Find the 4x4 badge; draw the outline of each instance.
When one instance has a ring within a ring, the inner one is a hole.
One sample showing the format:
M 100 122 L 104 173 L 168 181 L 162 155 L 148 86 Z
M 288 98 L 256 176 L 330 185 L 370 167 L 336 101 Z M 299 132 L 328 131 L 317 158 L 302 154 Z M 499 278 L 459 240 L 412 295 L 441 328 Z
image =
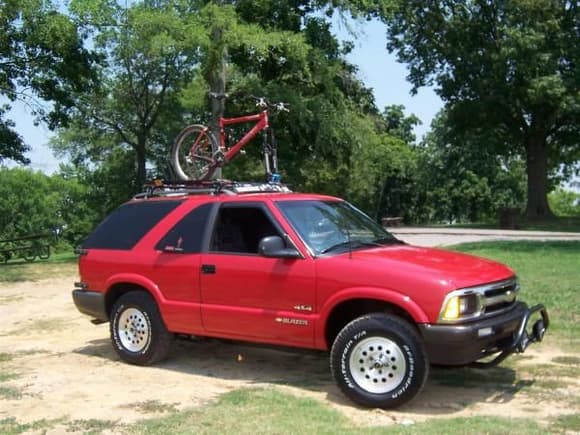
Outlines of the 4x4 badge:
M 312 306 L 308 305 L 297 305 L 293 307 L 295 309 L 293 310 L 302 311 L 312 311 Z

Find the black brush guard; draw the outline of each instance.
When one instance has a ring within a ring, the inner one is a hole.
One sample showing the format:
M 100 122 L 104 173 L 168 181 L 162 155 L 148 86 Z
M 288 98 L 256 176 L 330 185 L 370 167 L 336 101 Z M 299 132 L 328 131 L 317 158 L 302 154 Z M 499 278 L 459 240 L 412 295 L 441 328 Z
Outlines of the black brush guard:
M 523 353 L 530 344 L 542 341 L 549 324 L 549 317 L 546 309 L 543 304 L 537 304 L 527 310 L 521 321 L 519 326 L 514 335 L 512 343 L 505 348 L 496 356 L 492 360 L 483 362 L 477 361 L 469 365 L 476 368 L 488 368 L 497 366 L 499 364 L 513 353 Z M 535 321 L 532 327 L 532 333 L 528 333 L 527 327 L 531 317 L 539 311 L 541 318 Z

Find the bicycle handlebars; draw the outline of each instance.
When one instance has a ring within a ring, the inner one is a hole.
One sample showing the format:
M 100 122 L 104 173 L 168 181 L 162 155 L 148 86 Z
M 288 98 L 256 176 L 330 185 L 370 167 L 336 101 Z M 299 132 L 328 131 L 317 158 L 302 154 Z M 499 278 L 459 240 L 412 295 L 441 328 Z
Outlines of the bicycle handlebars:
M 272 103 L 268 101 L 265 97 L 259 97 L 252 95 L 249 96 L 256 101 L 256 106 L 261 108 L 266 109 L 274 110 L 278 112 L 289 112 L 288 104 L 283 102 Z M 208 92 L 208 96 L 213 99 L 222 100 L 226 99 L 231 95 L 225 93 Z

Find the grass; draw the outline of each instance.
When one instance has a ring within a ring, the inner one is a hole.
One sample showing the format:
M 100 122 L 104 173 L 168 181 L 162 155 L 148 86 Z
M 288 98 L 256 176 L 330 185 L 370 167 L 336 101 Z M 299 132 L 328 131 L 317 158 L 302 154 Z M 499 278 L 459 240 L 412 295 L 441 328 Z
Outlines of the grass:
M 30 423 L 18 423 L 14 417 L 10 417 L 8 418 L 0 419 L 0 433 L 4 435 L 14 435 L 33 431 L 36 433 L 46 433 L 48 429 L 52 428 L 61 421 L 61 419 L 49 420 L 41 420 Z
M 565 433 L 580 433 L 580 414 L 571 414 L 569 415 L 561 416 L 555 419 L 555 420 L 551 426 L 551 429 Z
M 149 400 L 147 401 L 134 403 L 134 404 L 127 405 L 128 408 L 132 408 L 139 412 L 146 414 L 157 413 L 161 413 L 174 412 L 178 409 L 176 407 L 177 403 L 164 403 L 157 400 Z
M 179 412 L 159 418 L 144 420 L 126 428 L 127 432 L 138 434 L 156 434 L 160 433 L 183 434 L 210 434 L 217 433 L 262 434 L 310 433 L 323 434 L 419 434 L 423 435 L 447 433 L 476 434 L 540 434 L 546 432 L 533 420 L 484 417 L 436 419 L 423 423 L 416 423 L 408 421 L 409 425 L 395 425 L 376 427 L 356 427 L 342 414 L 318 401 L 307 398 L 301 398 L 272 389 L 242 389 L 222 395 L 218 401 L 200 408 Z
M 5 264 L 0 264 L 0 282 L 13 282 L 36 281 L 51 277 L 61 277 L 73 275 L 77 273 L 77 258 L 75 254 L 71 253 L 61 253 L 52 255 L 48 260 L 39 260 L 29 263 L 22 261 L 16 262 L 16 261 Z
M 23 395 L 21 390 L 18 388 L 7 386 L 0 385 L 0 399 L 15 400 L 21 399 Z
M 542 303 L 547 307 L 550 318 L 550 327 L 547 338 L 554 337 L 567 341 L 577 352 L 580 348 L 580 294 L 578 287 L 580 280 L 580 241 L 538 241 L 498 242 L 493 242 L 471 243 L 454 246 L 453 249 L 496 260 L 506 264 L 515 270 L 520 279 L 521 287 L 520 298 L 530 305 Z
M 560 356 L 552 359 L 552 363 L 553 362 L 560 364 L 576 366 L 580 367 L 580 357 L 572 356 Z
M 92 419 L 88 419 L 86 420 L 74 420 L 67 423 L 67 432 L 71 432 L 87 434 L 99 434 L 106 430 L 113 433 L 117 426 L 116 422 L 108 420 Z

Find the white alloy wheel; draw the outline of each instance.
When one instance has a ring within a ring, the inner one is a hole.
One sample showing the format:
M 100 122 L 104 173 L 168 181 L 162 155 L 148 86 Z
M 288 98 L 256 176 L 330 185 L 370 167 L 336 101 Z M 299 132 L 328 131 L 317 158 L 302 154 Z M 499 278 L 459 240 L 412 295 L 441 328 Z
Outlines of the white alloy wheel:
M 122 345 L 130 352 L 140 352 L 146 347 L 150 339 L 151 332 L 145 314 L 136 308 L 128 308 L 122 312 L 119 318 L 118 325 L 118 336 Z
M 397 388 L 401 383 L 405 377 L 406 370 L 407 366 L 404 354 L 399 346 L 395 342 L 383 337 L 369 337 L 356 344 L 350 356 L 349 366 L 353 380 L 357 383 L 359 387 L 371 393 L 378 394 L 384 394 Z

